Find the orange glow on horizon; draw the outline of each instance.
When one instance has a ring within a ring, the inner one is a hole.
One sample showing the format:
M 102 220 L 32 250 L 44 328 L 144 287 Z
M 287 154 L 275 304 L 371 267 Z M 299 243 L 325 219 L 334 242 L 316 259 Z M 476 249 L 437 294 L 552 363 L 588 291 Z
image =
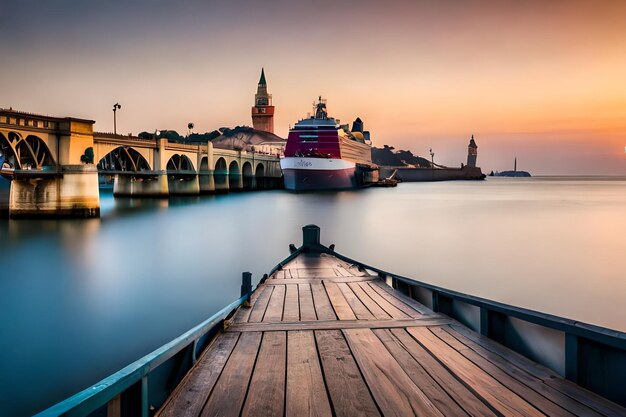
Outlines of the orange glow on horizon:
M 328 98 L 330 114 L 347 123 L 361 116 L 376 145 L 388 144 L 420 153 L 434 146 L 447 164 L 462 162 L 469 135 L 477 134 L 479 161 L 487 171 L 508 163 L 513 153 L 525 152 L 535 173 L 575 173 L 585 171 L 626 175 L 626 167 L 621 152 L 626 136 L 626 29 L 626 2 L 540 1 L 501 3 L 477 0 L 460 3 L 391 0 L 386 3 L 338 4 L 325 0 L 314 3 L 273 1 L 261 4 L 206 4 L 186 0 L 174 7 L 164 3 L 144 7 L 142 1 L 124 6 L 113 1 L 109 7 L 86 6 L 75 13 L 65 13 L 51 28 L 45 5 L 29 6 L 18 2 L 0 16 L 0 37 L 12 40 L 1 45 L 4 61 L 20 64 L 6 66 L 0 84 L 1 106 L 48 114 L 95 118 L 98 130 L 112 131 L 111 103 L 120 102 L 125 106 L 118 114 L 119 130 L 134 133 L 171 128 L 185 133 L 187 122 L 194 121 L 197 131 L 209 131 L 225 126 L 252 125 L 249 112 L 261 66 L 265 67 L 269 90 L 276 106 L 275 130 L 285 137 L 289 127 L 310 110 L 310 102 L 320 94 Z M 23 26 L 13 27 L 26 12 L 32 18 Z M 560 164 L 551 164 L 545 153 L 554 153 Z M 154 23 L 148 27 L 135 25 L 138 19 Z M 167 30 L 175 22 L 177 31 Z

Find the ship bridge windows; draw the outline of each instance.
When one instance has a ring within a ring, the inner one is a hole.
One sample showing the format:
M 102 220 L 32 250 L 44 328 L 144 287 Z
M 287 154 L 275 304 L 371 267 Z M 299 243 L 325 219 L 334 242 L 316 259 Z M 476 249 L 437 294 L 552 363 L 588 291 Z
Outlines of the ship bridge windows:
M 317 142 L 318 138 L 318 135 L 316 134 L 302 134 L 299 136 L 301 142 Z

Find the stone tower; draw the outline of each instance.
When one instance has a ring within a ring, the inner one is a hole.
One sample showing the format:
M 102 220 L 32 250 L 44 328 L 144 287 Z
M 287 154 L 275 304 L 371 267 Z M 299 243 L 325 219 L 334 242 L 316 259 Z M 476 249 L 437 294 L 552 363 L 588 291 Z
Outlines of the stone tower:
M 264 69 L 262 68 L 260 79 L 258 85 L 257 92 L 255 95 L 255 103 L 251 111 L 253 126 L 254 129 L 260 130 L 272 133 L 274 133 L 274 123 L 273 119 L 274 113 L 274 107 L 272 104 L 272 96 L 267 91 L 267 85 L 264 73 Z
M 477 146 L 474 139 L 474 137 L 472 134 L 468 149 L 467 166 L 472 167 L 476 167 L 477 153 Z

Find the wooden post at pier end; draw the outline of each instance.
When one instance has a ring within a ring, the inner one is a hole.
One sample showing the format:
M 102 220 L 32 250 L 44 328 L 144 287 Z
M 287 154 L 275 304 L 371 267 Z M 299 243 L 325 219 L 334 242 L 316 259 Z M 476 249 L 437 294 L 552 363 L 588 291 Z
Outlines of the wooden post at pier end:
M 320 245 L 320 228 L 316 225 L 311 224 L 305 226 L 302 228 L 303 232 L 303 246 L 308 247 L 312 247 Z

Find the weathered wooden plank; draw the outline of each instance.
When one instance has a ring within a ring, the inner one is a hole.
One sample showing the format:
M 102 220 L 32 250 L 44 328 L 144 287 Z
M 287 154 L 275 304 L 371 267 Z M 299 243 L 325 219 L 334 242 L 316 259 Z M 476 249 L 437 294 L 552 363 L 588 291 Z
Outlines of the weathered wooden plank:
M 317 316 L 319 320 L 335 320 L 337 317 L 332 306 L 325 288 L 322 282 L 318 283 L 311 283 L 311 288 L 314 301 L 314 305 Z
M 355 320 L 356 316 L 339 288 L 336 283 L 325 281 L 324 284 L 328 297 L 336 315 L 340 320 Z
M 396 338 L 392 336 L 390 330 L 386 329 L 377 329 L 372 331 L 382 342 L 402 368 L 412 380 L 424 393 L 435 406 L 440 411 L 446 416 L 466 416 L 468 415 L 424 369 L 398 342 Z
M 286 409 L 286 417 L 310 416 L 321 417 L 332 416 L 331 410 L 319 362 L 313 332 L 309 331 L 293 331 L 288 333 L 287 368 Z
M 368 389 L 360 374 L 359 370 L 341 331 L 337 330 L 316 331 L 315 335 L 324 373 L 325 379 L 332 402 L 334 415 L 338 417 L 347 416 L 376 416 L 380 415 Z
M 411 317 L 417 318 L 423 316 L 422 314 L 416 312 L 408 306 L 404 306 L 409 309 L 412 315 L 407 314 L 401 309 L 392 304 L 388 300 L 383 297 L 376 291 L 366 282 L 363 282 L 358 284 L 366 294 L 367 294 L 388 314 L 395 319 L 403 319 Z
M 400 346 L 413 357 L 416 362 L 438 386 L 462 408 L 464 412 L 472 416 L 495 416 L 497 414 L 483 402 L 481 398 L 471 391 L 452 374 L 437 360 L 426 350 L 404 329 L 397 328 L 393 329 L 384 330 L 393 340 L 396 344 Z M 378 337 L 384 331 L 376 330 Z M 409 360 L 405 357 L 399 356 L 405 360 Z M 384 343 L 387 339 L 381 339 Z
M 390 332 L 396 340 L 424 369 L 447 393 L 457 403 L 469 414 L 473 416 L 492 416 L 496 415 L 493 410 L 483 403 L 479 398 L 457 379 L 438 361 L 427 351 L 404 329 L 391 329 Z
M 358 298 L 351 289 L 346 283 L 337 283 L 336 285 L 342 293 L 356 317 L 361 320 L 373 320 L 375 317 L 367 308 Z
M 571 398 L 557 390 L 543 383 L 541 379 L 520 369 L 516 366 L 465 337 L 455 330 L 448 326 L 441 328 L 446 334 L 433 330 L 433 332 L 449 344 L 461 343 L 463 347 L 457 350 L 473 362 L 483 369 L 487 370 L 489 366 L 483 365 L 484 361 L 497 367 L 511 377 L 568 411 L 574 415 L 580 415 L 597 417 L 602 416 L 588 407 Z M 532 395 L 527 397 L 518 392 L 522 396 L 527 399 L 533 399 Z M 492 376 L 496 377 L 493 372 L 488 371 Z M 549 414 L 552 413 L 539 407 L 538 407 Z M 514 384 L 508 387 L 514 387 Z
M 265 286 L 259 296 L 256 300 L 252 305 L 250 315 L 247 322 L 261 322 L 265 313 L 266 309 L 274 288 L 275 287 Z
M 305 321 L 317 320 L 317 316 L 315 310 L 311 288 L 309 282 L 304 284 L 298 284 L 299 299 L 300 307 L 300 320 Z
M 371 313 L 375 319 L 391 319 L 391 316 L 384 311 L 360 286 L 356 283 L 349 283 L 351 284 L 346 284 L 352 291 L 356 296 L 365 306 Z
M 208 398 L 210 393 L 236 344 L 239 337 L 239 333 L 225 333 L 217 336 L 215 340 L 204 353 L 196 364 L 181 382 L 158 413 L 158 417 L 197 417 L 200 413 Z
M 232 332 L 280 331 L 305 330 L 324 330 L 365 328 L 369 329 L 378 328 L 393 328 L 435 326 L 442 326 L 452 324 L 453 320 L 443 316 L 435 316 L 430 318 L 416 319 L 392 320 L 328 320 L 306 321 L 281 322 L 244 323 L 232 324 L 224 331 Z
M 265 286 L 258 288 L 254 290 L 250 298 L 250 307 L 246 307 L 242 305 L 242 306 L 238 308 L 232 319 L 232 322 L 239 323 L 250 321 L 249 320 L 252 309 L 251 307 L 255 304 L 262 293 L 265 289 Z
M 285 286 L 275 286 L 271 296 L 266 310 L 263 318 L 263 322 L 274 322 L 281 321 L 283 313 L 286 289 Z
M 284 305 L 283 315 L 282 320 L 287 321 L 296 321 L 300 320 L 299 302 L 298 285 L 296 284 L 290 284 L 285 286 L 286 290 Z
M 609 416 L 622 416 L 626 415 L 626 410 L 622 407 L 563 378 L 555 372 L 509 349 L 486 337 L 481 335 L 458 323 L 453 323 L 451 326 L 455 331 L 483 347 L 485 349 L 503 358 L 504 361 L 512 364 L 537 377 L 542 379 L 544 383 L 596 411 L 601 414 Z
M 287 346 L 287 339 L 286 332 L 264 332 L 260 349 L 241 416 L 247 417 L 266 416 L 282 416 L 284 411 L 285 385 Z
M 267 280 L 267 285 L 284 285 L 289 284 L 312 283 L 320 283 L 325 280 L 339 283 L 340 282 L 363 282 L 372 281 L 378 279 L 377 277 L 365 276 L 367 277 L 335 277 L 319 276 L 321 277 L 307 278 L 278 279 Z
M 470 349 L 465 345 L 440 328 L 431 328 L 431 332 L 481 369 L 503 385 L 542 412 L 547 415 L 555 415 L 572 417 L 575 415 L 569 412 L 541 394 L 525 385 Z
M 429 351 L 451 372 L 473 391 L 485 400 L 496 410 L 504 415 L 517 416 L 543 416 L 541 412 L 481 369 L 433 334 L 428 328 L 421 327 L 411 327 L 406 330 L 422 345 Z
M 333 268 L 333 269 L 335 273 L 338 277 L 348 277 L 352 276 L 346 269 L 339 265 L 338 265 Z
M 371 287 L 375 290 L 388 301 L 407 314 L 415 318 L 424 315 L 433 314 L 434 312 L 427 307 L 416 301 L 393 289 L 381 280 L 376 280 L 371 282 Z
M 384 416 L 444 416 L 420 389 L 412 381 L 381 342 L 370 329 L 348 329 L 343 332 L 375 400 Z
M 202 417 L 218 417 L 239 416 L 243 404 L 253 368 L 261 340 L 261 332 L 247 333 L 241 335 L 212 392 L 202 412 Z
M 298 278 L 316 277 L 323 276 L 330 277 L 337 276 L 333 268 L 308 268 L 304 269 L 298 269 Z

